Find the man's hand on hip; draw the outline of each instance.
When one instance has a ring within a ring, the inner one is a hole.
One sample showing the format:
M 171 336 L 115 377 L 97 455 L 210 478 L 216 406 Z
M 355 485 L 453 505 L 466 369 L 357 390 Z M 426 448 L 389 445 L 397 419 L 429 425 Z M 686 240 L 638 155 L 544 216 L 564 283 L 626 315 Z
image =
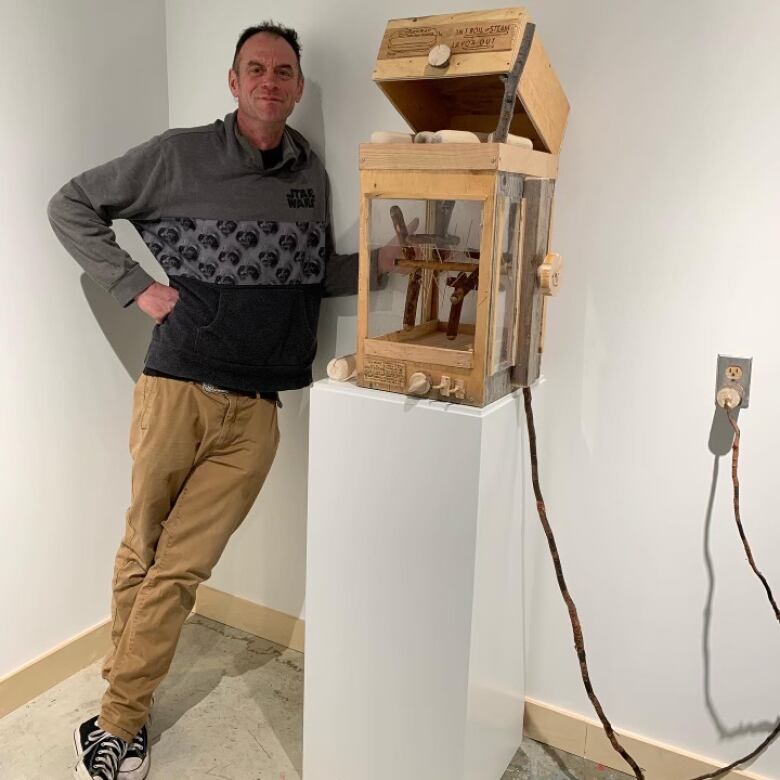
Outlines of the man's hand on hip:
M 156 282 L 154 282 L 134 299 L 139 309 L 152 318 L 159 324 L 163 322 L 173 309 L 178 301 L 179 295 L 178 291 L 170 287 Z

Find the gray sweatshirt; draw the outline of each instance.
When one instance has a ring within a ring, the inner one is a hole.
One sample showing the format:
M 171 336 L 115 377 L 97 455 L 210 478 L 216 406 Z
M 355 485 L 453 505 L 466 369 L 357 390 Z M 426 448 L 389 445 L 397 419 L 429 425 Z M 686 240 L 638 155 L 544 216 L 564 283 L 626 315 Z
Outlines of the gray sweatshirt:
M 145 361 L 146 367 L 169 375 L 247 391 L 269 391 L 299 388 L 310 384 L 321 297 L 356 293 L 357 255 L 334 254 L 330 221 L 329 184 L 325 169 L 302 135 L 287 126 L 283 134 L 281 159 L 266 171 L 261 153 L 238 132 L 235 113 L 204 127 L 170 130 L 134 148 L 122 156 L 73 178 L 49 201 L 48 215 L 56 235 L 87 274 L 125 307 L 154 281 L 117 243 L 111 225 L 114 219 L 129 219 L 169 277 L 169 284 L 179 292 L 179 300 L 164 322 L 155 326 Z

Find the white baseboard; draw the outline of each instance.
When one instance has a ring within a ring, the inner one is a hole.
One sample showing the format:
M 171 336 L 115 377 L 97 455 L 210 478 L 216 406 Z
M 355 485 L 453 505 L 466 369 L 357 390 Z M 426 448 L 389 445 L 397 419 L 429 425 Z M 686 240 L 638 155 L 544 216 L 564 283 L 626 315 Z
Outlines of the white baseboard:
M 601 724 L 597 721 L 530 698 L 526 698 L 524 725 L 525 734 L 535 740 L 628 774 L 633 777 L 633 771 L 614 750 L 608 740 Z M 639 764 L 648 780 L 674 780 L 678 778 L 691 778 L 714 771 L 724 765 L 673 746 L 667 745 L 638 735 L 616 730 L 620 742 L 628 752 Z M 733 771 L 722 777 L 728 780 L 770 780 L 764 776 L 746 771 Z
M 0 717 L 4 716 L 105 655 L 110 644 L 110 621 L 106 620 L 63 643 L 0 680 Z M 630 773 L 630 769 L 610 745 L 602 727 L 598 721 L 527 697 L 525 706 L 524 731 L 530 738 L 611 768 Z M 198 591 L 194 613 L 304 653 L 304 620 L 206 586 L 201 586 Z M 669 780 L 692 777 L 714 771 L 720 765 L 707 758 L 634 734 L 619 732 L 620 741 L 642 768 L 648 780 Z M 771 780 L 764 776 L 746 771 L 736 771 L 724 776 L 728 780 Z
M 197 614 L 304 653 L 304 620 L 233 595 L 202 585 L 198 590 L 194 610 Z
M 110 646 L 110 620 L 106 619 L 97 625 L 66 641 L 0 679 L 0 718 L 16 709 L 107 654 Z

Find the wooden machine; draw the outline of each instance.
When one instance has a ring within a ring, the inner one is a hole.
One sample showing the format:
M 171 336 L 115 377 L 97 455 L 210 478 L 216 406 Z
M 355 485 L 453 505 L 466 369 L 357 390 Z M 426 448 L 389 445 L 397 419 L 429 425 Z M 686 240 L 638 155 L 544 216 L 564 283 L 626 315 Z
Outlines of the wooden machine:
M 539 377 L 546 297 L 558 290 L 560 258 L 548 252 L 553 195 L 559 152 L 570 107 L 527 12 L 519 7 L 499 10 L 393 20 L 387 23 L 373 78 L 417 135 L 377 134 L 385 142 L 360 145 L 361 197 L 357 377 L 359 386 L 483 406 Z M 369 283 L 371 254 L 394 239 L 400 248 L 391 287 L 397 288 L 378 297 L 393 300 L 390 309 L 372 310 Z

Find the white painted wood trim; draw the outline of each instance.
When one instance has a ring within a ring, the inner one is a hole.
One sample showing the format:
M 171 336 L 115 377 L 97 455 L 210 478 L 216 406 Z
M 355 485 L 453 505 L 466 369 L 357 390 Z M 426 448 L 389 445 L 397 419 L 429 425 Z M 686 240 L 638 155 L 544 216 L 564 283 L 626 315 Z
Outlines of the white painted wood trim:
M 5 716 L 94 662 L 104 657 L 109 651 L 111 622 L 108 618 L 98 624 L 67 640 L 0 679 L 0 717 Z M 289 615 L 206 586 L 200 586 L 193 611 L 200 615 L 302 652 L 304 648 L 304 621 Z
M 611 768 L 633 775 L 629 767 L 613 749 L 608 740 L 601 724 L 597 721 L 534 699 L 526 697 L 524 724 L 524 733 L 530 738 Z M 719 764 L 702 756 L 634 734 L 616 729 L 620 742 L 645 771 L 646 780 L 673 780 L 677 778 L 690 778 L 713 771 L 730 762 Z M 728 780 L 771 780 L 765 776 L 747 771 L 734 771 L 722 776 Z
M 198 590 L 194 610 L 196 614 L 244 631 L 298 651 L 304 653 L 304 620 L 219 590 L 206 586 L 200 586 Z
M 107 654 L 110 646 L 110 620 L 106 619 L 97 625 L 62 643 L 0 679 L 0 718 L 11 712 Z

